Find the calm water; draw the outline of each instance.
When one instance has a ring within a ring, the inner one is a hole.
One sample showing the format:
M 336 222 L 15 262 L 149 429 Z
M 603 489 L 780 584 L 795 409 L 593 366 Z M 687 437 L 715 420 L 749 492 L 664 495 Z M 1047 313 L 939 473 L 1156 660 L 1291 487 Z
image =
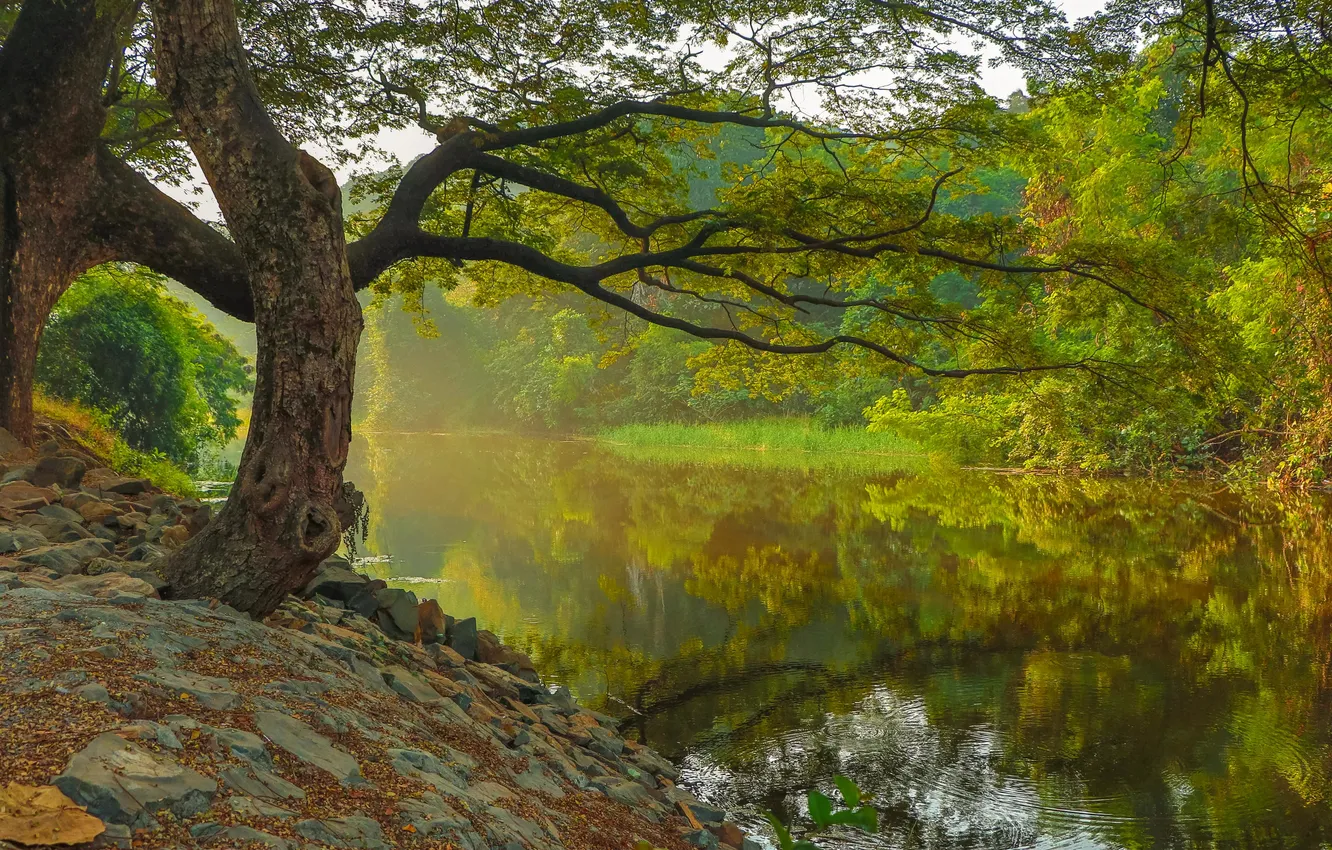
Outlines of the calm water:
M 589 444 L 491 438 L 380 434 L 358 439 L 348 475 L 368 493 L 373 512 L 369 552 L 392 556 L 379 572 L 529 650 L 548 679 L 569 684 L 583 699 L 629 719 L 631 733 L 686 765 L 686 779 L 700 796 L 726 806 L 800 817 L 803 791 L 844 772 L 876 795 L 883 834 L 847 837 L 841 846 L 949 848 L 1066 847 L 1313 847 L 1332 842 L 1332 682 L 1332 538 L 1328 505 L 1320 499 L 1245 498 L 1210 485 L 1088 481 L 937 471 L 917 475 L 771 471 L 700 464 L 641 463 Z

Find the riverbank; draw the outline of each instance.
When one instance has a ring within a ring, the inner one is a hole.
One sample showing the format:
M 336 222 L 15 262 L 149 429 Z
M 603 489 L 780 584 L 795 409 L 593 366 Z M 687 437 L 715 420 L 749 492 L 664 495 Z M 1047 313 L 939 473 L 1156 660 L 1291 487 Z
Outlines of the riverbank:
M 899 436 L 851 428 L 824 428 L 806 419 L 762 419 L 710 424 L 685 424 L 671 423 L 621 426 L 603 431 L 591 438 L 632 459 L 658 463 L 702 462 L 770 469 L 836 469 L 873 472 L 921 471 L 930 467 L 929 453 L 923 446 Z
M 9 784 L 0 801 L 0 846 L 172 847 L 495 848 L 622 850 L 641 840 L 669 850 L 749 843 L 723 816 L 674 785 L 676 769 L 655 753 L 618 735 L 612 719 L 584 709 L 564 690 L 546 688 L 529 660 L 468 620 L 453 621 L 434 604 L 352 572 L 343 562 L 330 561 L 304 590 L 262 623 L 209 600 L 163 600 L 168 588 L 156 568 L 164 554 L 206 525 L 208 506 L 159 492 L 147 480 L 120 478 L 79 448 L 53 439 L 36 454 L 9 441 L 0 449 L 9 482 L 0 487 L 0 558 L 0 744 Z

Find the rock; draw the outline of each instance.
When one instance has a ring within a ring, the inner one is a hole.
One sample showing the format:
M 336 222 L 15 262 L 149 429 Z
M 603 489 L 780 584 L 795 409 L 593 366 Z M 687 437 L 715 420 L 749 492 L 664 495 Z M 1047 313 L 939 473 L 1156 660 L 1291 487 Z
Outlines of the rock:
M 21 519 L 23 524 L 39 532 L 50 541 L 54 543 L 67 543 L 90 538 L 93 536 L 81 523 L 47 517 L 34 514 Z
M 391 637 L 401 640 L 414 641 L 418 625 L 418 601 L 414 593 L 396 588 L 385 588 L 375 592 L 375 597 L 379 604 L 379 609 L 376 620 L 381 629 Z
M 18 561 L 30 566 L 46 568 L 62 576 L 69 576 L 80 572 L 84 564 L 97 556 L 89 554 L 85 557 L 86 549 L 73 549 L 79 544 L 67 544 L 56 546 L 49 546 L 19 555 Z M 98 555 L 106 555 L 105 551 L 99 547 Z
M 372 664 L 357 657 L 354 657 L 347 662 L 353 672 L 369 685 L 373 691 L 385 694 L 396 694 L 387 684 L 383 672 Z
M 89 813 L 107 822 L 126 825 L 132 828 L 146 828 L 156 825 L 155 813 L 165 809 L 178 818 L 185 818 L 206 810 L 217 790 L 216 782 L 169 759 L 159 756 L 108 732 L 98 736 L 85 748 L 73 756 L 65 770 L 51 782 L 75 802 L 87 807 Z
M 718 838 L 720 842 L 734 848 L 740 848 L 744 839 L 744 834 L 737 825 L 729 821 L 727 821 L 711 830 Z
M 694 815 L 701 823 L 712 826 L 719 826 L 725 821 L 726 811 L 698 802 L 690 802 L 688 805 Z
M 180 670 L 174 670 L 167 668 L 158 668 L 148 672 L 136 674 L 134 678 L 163 689 L 175 695 L 186 694 L 198 701 L 200 705 L 213 710 L 227 710 L 238 708 L 242 702 L 241 696 L 233 690 L 231 682 L 224 678 L 211 677 Z
M 380 606 L 380 602 L 376 596 L 377 591 L 387 588 L 386 582 L 377 579 L 366 582 L 361 588 L 351 599 L 347 600 L 347 608 L 359 614 L 367 619 L 373 619 Z
M 363 780 L 358 763 L 352 756 L 334 747 L 331 741 L 316 732 L 306 724 L 287 715 L 274 711 L 260 711 L 255 714 L 255 720 L 261 732 L 275 745 L 303 761 L 328 772 L 344 784 L 361 784 Z
M 717 837 L 711 831 L 704 829 L 700 829 L 685 834 L 681 837 L 691 844 L 704 850 L 718 850 L 720 842 Z
M 141 542 L 125 556 L 125 560 L 139 562 L 148 562 L 155 561 L 165 556 L 166 552 L 159 547 L 147 542 Z
M 465 767 L 460 769 L 453 765 L 447 765 L 435 756 L 429 753 L 415 750 L 390 748 L 387 753 L 395 770 L 404 777 L 420 779 L 433 785 L 438 791 L 454 796 L 460 796 L 467 787 L 467 771 Z
M 269 759 L 263 740 L 250 732 L 234 728 L 208 728 L 219 745 L 234 755 L 247 761 L 265 763 Z
M 765 845 L 754 839 L 746 835 L 739 846 L 741 850 L 766 850 Z
M 98 557 L 90 560 L 84 569 L 85 573 L 90 576 L 95 576 L 113 572 L 123 572 L 125 566 L 124 562 L 115 559 Z
M 87 468 L 85 463 L 73 457 L 45 456 L 39 459 L 36 465 L 32 480 L 35 485 L 42 487 L 56 484 L 64 488 L 76 488 L 84 476 Z
M 437 601 L 429 598 L 418 605 L 418 633 L 422 642 L 428 644 L 435 644 L 445 638 L 446 628 L 445 616 Z
M 33 510 L 55 501 L 55 493 L 48 488 L 38 487 L 26 481 L 14 481 L 0 486 L 0 507 L 6 507 L 16 510 Z
M 475 617 L 456 621 L 447 637 L 447 645 L 466 660 L 477 660 L 478 634 Z
M 22 525 L 0 527 L 0 554 L 7 554 L 36 549 L 46 545 L 48 541 L 40 532 Z
M 387 850 L 391 846 L 385 842 L 381 827 L 377 821 L 363 816 L 351 816 L 346 817 L 299 821 L 294 827 L 296 833 L 307 839 L 339 848 L 358 848 L 358 850 Z
M 140 579 L 117 572 L 107 572 L 95 576 L 81 575 L 66 575 L 56 581 L 56 588 L 99 598 L 108 599 L 123 595 L 129 595 L 146 598 L 158 598 L 158 591 L 150 584 Z
M 55 439 L 50 439 L 38 446 L 38 456 L 44 458 L 54 457 L 59 454 L 62 448 L 60 442 Z
M 28 482 L 30 483 L 35 474 L 35 464 L 23 464 L 5 469 L 3 476 L 0 476 L 0 484 L 8 484 L 14 482 Z
M 371 579 L 354 571 L 349 562 L 338 556 L 333 556 L 323 562 L 314 576 L 299 595 L 308 599 L 316 594 L 345 603 L 353 599 Z
M 152 485 L 147 479 L 128 479 L 122 478 L 104 482 L 100 489 L 112 493 L 130 496 L 148 492 Z
M 83 503 L 76 509 L 85 523 L 94 524 L 104 524 L 120 515 L 121 511 L 112 505 L 89 497 L 91 500 Z
M 423 704 L 430 704 L 442 701 L 443 697 L 436 691 L 405 668 L 395 665 L 384 669 L 384 677 L 387 682 L 394 692 L 411 702 Z
M 208 841 L 227 841 L 238 847 L 246 847 L 256 843 L 284 850 L 291 850 L 293 844 L 288 840 L 259 831 L 247 826 L 232 826 L 203 837 Z M 197 838 L 202 836 L 193 836 Z
M 13 434 L 6 429 L 0 427 L 0 457 L 8 457 L 17 453 L 25 448 L 22 442 L 17 439 Z
M 432 660 L 447 667 L 460 668 L 465 666 L 466 660 L 453 649 L 441 642 L 427 646 L 427 653 Z
M 161 532 L 160 542 L 163 548 L 169 551 L 176 549 L 183 545 L 189 539 L 190 535 L 186 526 L 177 524 L 165 527 Z
M 192 512 L 186 520 L 186 526 L 191 537 L 195 536 L 199 533 L 208 525 L 212 518 L 212 508 L 208 505 L 201 505 Z
M 58 504 L 52 504 L 38 509 L 37 514 L 46 517 L 81 525 L 84 521 L 82 514 Z
M 599 790 L 611 799 L 630 807 L 638 807 L 648 805 L 656 801 L 646 789 L 637 782 L 626 780 L 611 778 L 603 780 L 597 780 L 591 783 L 592 787 Z
M 252 772 L 239 767 L 230 767 L 221 771 L 219 776 L 227 786 L 253 798 L 264 799 L 302 800 L 306 795 L 304 790 L 271 772 L 263 769 L 255 768 Z

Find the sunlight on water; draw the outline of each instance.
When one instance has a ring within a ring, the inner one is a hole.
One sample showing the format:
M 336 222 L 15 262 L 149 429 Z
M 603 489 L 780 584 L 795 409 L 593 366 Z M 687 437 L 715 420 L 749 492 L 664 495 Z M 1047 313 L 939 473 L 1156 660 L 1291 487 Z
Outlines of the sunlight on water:
M 733 809 L 800 817 L 804 791 L 845 772 L 874 794 L 884 828 L 879 836 L 845 834 L 832 843 L 847 847 L 1050 848 L 1317 846 L 1332 838 L 1328 775 L 1331 757 L 1332 519 L 1325 499 L 1241 496 L 1209 483 L 1080 480 L 947 472 L 800 471 L 629 458 L 591 444 L 487 437 L 376 434 L 356 442 L 348 475 L 368 493 L 372 514 L 364 568 L 480 622 L 531 653 L 548 681 L 569 684 L 584 700 L 626 719 L 626 730 L 684 764 L 686 781 L 704 798 Z

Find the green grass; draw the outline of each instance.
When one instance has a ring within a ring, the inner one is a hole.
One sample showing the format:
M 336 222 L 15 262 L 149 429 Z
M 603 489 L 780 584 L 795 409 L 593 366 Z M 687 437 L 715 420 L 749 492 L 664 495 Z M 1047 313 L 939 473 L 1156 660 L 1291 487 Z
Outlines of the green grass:
M 37 416 L 65 426 L 83 447 L 106 461 L 109 467 L 124 476 L 148 479 L 153 485 L 168 493 L 190 498 L 199 494 L 189 474 L 182 468 L 160 454 L 151 454 L 132 449 L 108 423 L 105 415 L 72 402 L 50 398 L 39 393 L 34 395 L 34 411 Z
M 871 433 L 862 429 L 845 428 L 827 429 L 803 419 L 782 419 L 778 418 L 703 425 L 664 424 L 619 426 L 602 432 L 596 439 L 626 457 L 660 463 L 716 463 L 755 467 L 798 469 L 838 468 L 871 471 L 919 471 L 929 466 L 928 452 L 918 444 L 892 434 Z

